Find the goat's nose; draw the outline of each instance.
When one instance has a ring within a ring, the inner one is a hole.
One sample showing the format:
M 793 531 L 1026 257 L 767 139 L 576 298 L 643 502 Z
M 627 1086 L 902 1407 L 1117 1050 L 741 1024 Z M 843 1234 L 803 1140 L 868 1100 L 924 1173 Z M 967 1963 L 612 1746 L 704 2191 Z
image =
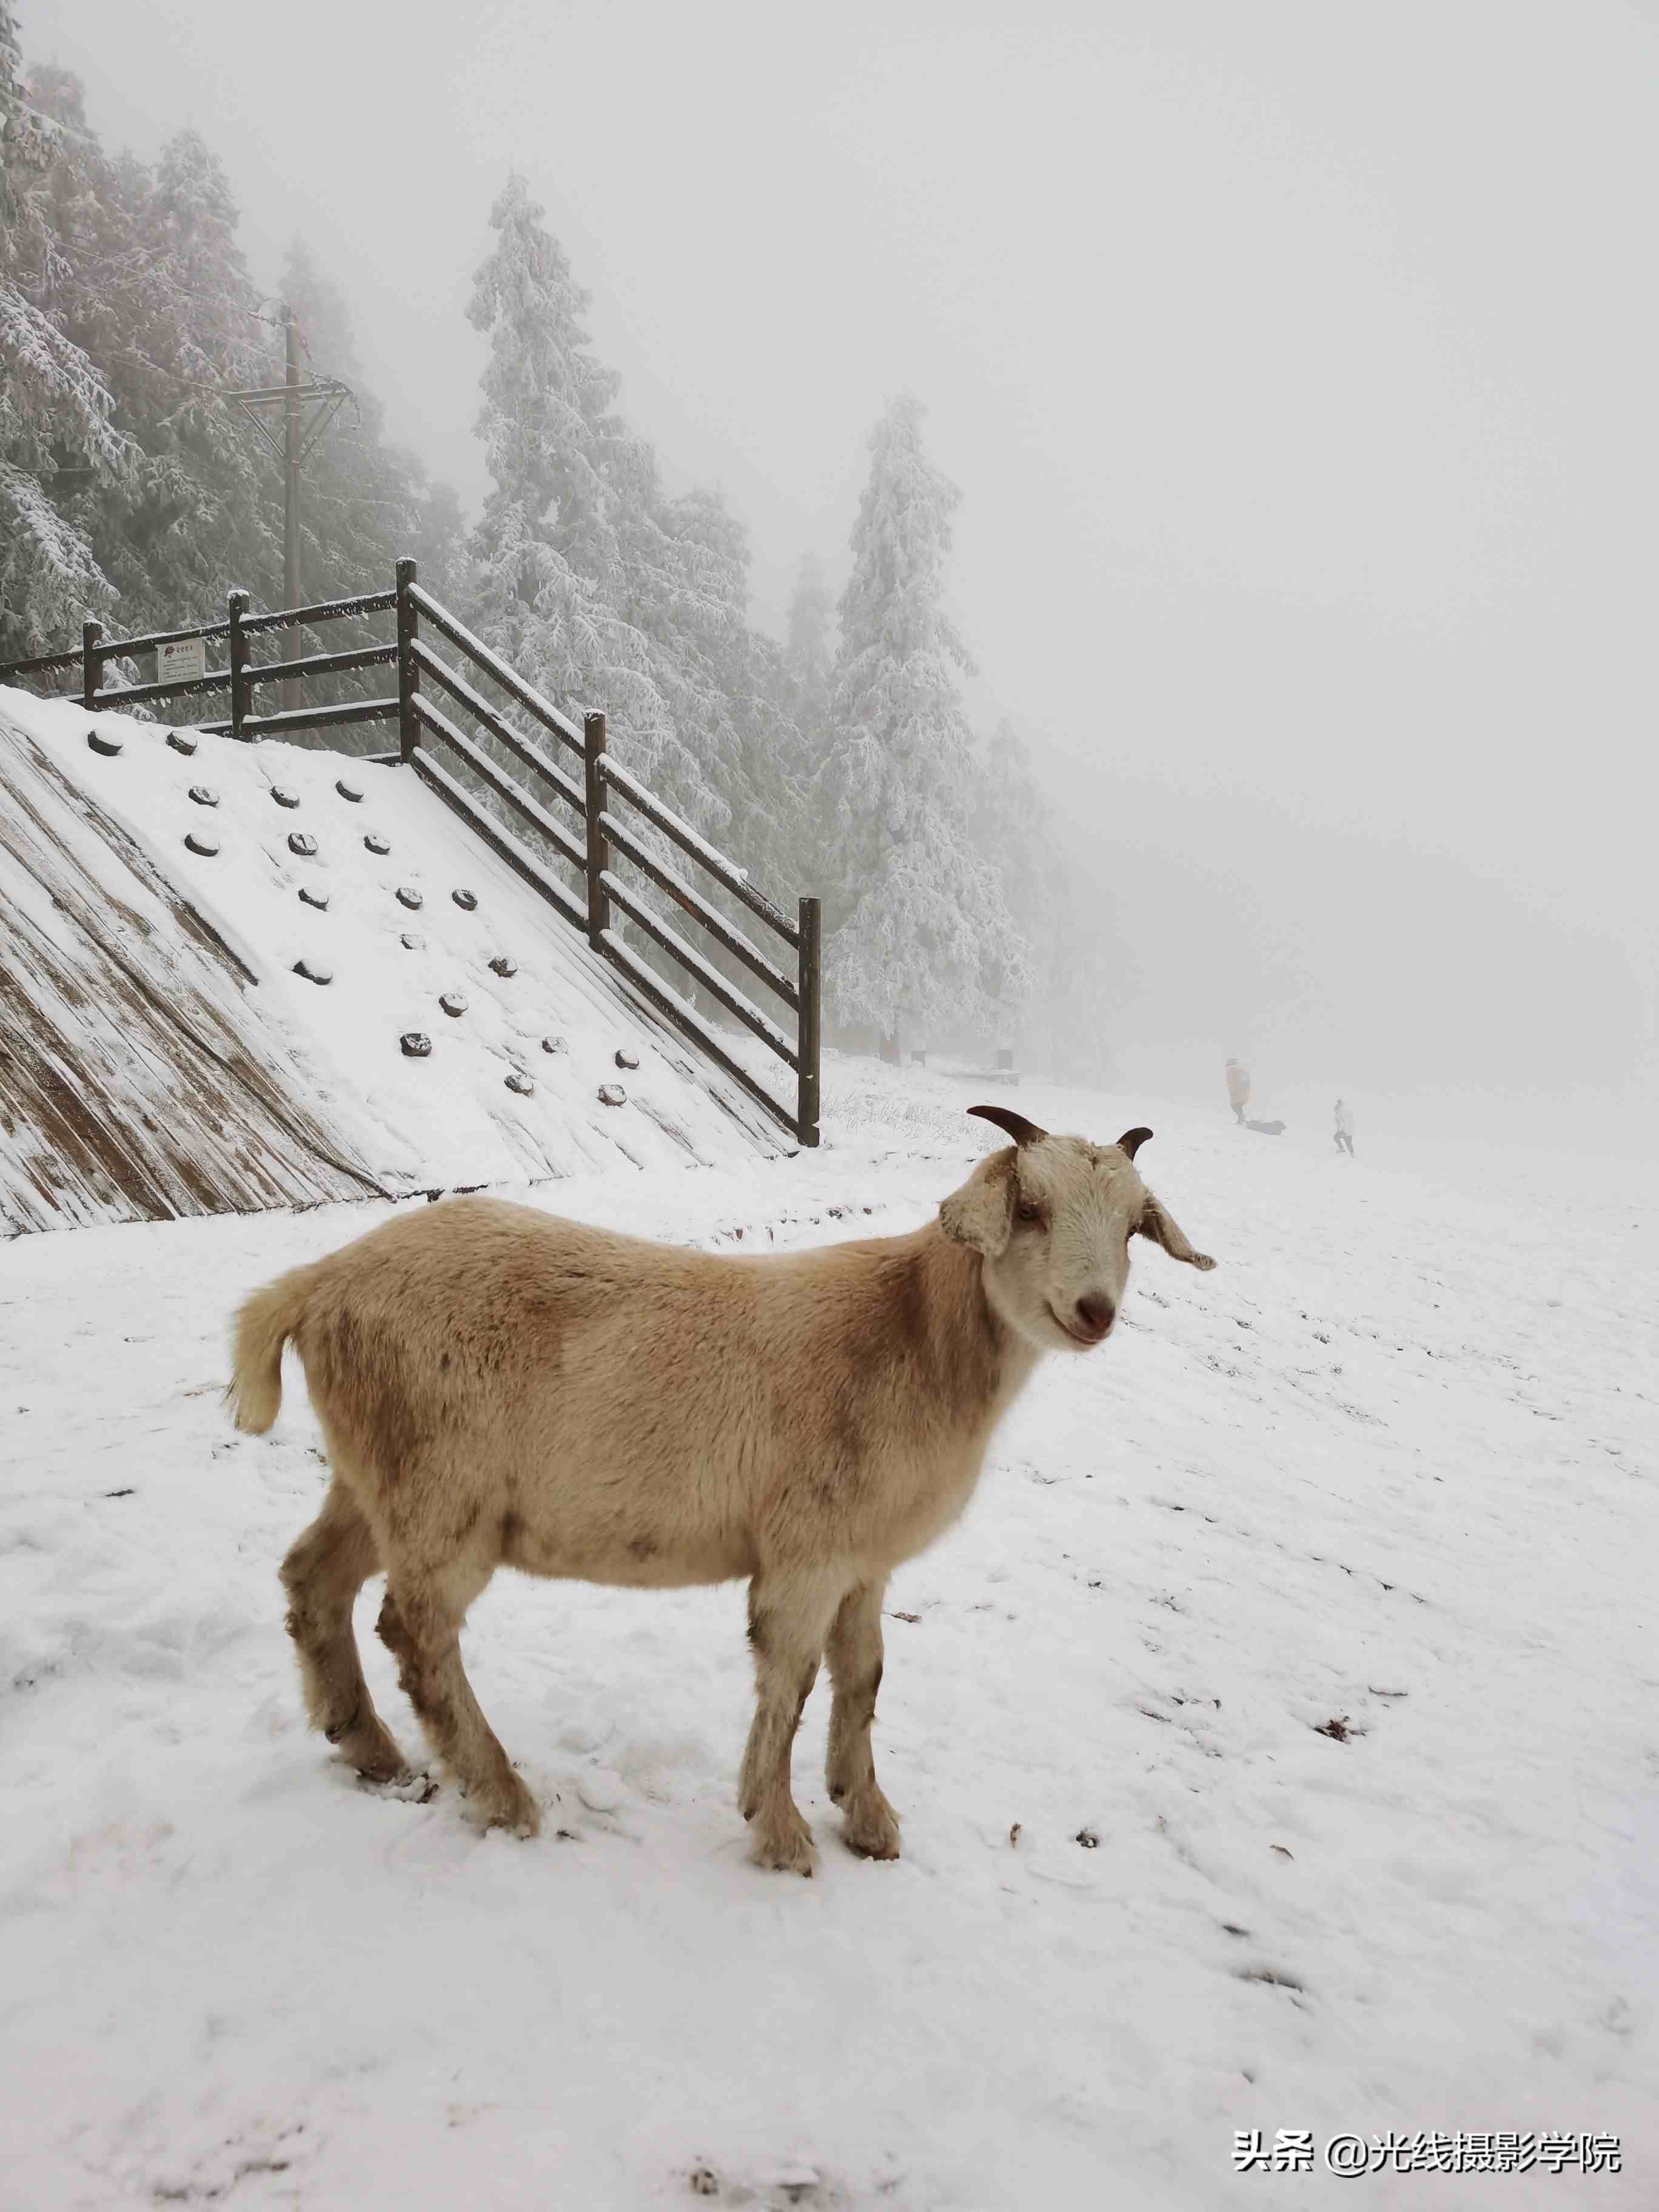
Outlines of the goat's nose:
M 1078 1321 L 1085 1333 L 1093 1336 L 1103 1336 L 1115 1319 L 1115 1307 L 1112 1300 L 1103 1294 L 1092 1294 L 1079 1299 L 1076 1308 Z

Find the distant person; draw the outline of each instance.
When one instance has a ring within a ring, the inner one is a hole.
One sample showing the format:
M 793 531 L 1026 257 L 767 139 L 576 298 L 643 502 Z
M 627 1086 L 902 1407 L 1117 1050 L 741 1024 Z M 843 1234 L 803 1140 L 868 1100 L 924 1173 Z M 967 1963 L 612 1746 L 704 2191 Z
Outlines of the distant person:
M 1225 1063 L 1225 1073 L 1229 1098 L 1237 1122 L 1243 1126 L 1250 1095 L 1250 1079 L 1248 1072 L 1236 1057 L 1230 1057 Z
M 1344 1151 L 1351 1157 L 1355 1157 L 1353 1139 L 1355 1130 L 1355 1122 L 1352 1110 L 1340 1097 L 1335 1103 L 1334 1115 L 1334 1143 L 1339 1151 Z

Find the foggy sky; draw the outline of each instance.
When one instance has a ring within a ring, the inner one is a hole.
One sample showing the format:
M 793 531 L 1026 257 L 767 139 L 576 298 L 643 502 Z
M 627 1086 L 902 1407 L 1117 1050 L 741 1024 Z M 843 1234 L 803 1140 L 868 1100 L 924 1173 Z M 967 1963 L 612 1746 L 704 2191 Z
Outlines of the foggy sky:
M 297 232 L 351 301 L 362 360 L 398 434 L 475 503 L 483 482 L 471 428 L 483 349 L 463 310 L 508 164 L 524 170 L 594 301 L 592 330 L 673 486 L 716 481 L 752 533 L 757 619 L 775 628 L 799 554 L 816 548 L 839 583 L 872 420 L 902 386 L 925 400 L 932 453 L 964 490 L 951 581 L 956 612 L 981 661 L 975 714 L 1011 714 L 1069 783 L 1066 833 L 1097 860 L 1101 922 L 1126 948 L 1121 1065 L 1205 1085 L 1224 1050 L 1254 1054 L 1261 1081 L 1373 1095 L 1491 1086 L 1544 1127 L 1575 1088 L 1595 1094 L 1578 1141 L 1655 1147 L 1654 645 L 1659 584 L 1658 23 L 1615 0 L 1249 0 L 1056 4 L 582 6 L 479 0 L 465 9 L 293 0 L 276 16 L 203 0 L 21 0 L 25 55 L 75 69 L 105 144 L 149 154 L 189 119 L 227 162 L 261 283 Z

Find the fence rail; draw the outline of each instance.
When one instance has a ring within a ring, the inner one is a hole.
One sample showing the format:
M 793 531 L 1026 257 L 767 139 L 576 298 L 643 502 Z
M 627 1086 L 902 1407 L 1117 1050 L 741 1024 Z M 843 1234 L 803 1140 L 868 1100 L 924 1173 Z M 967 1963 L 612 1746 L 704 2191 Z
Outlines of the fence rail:
M 398 564 L 410 571 L 408 601 L 416 616 L 425 615 L 447 640 L 512 695 L 532 717 L 580 755 L 583 751 L 583 734 L 571 720 L 516 673 L 507 663 L 428 595 L 414 580 L 414 562 Z
M 301 730 L 319 730 L 398 719 L 398 700 L 359 700 L 260 716 L 252 711 L 252 696 L 258 686 L 391 664 L 399 658 L 397 645 L 379 645 L 259 665 L 247 658 L 247 640 L 256 635 L 391 611 L 398 604 L 395 588 L 258 615 L 247 613 L 247 593 L 230 592 L 226 620 L 125 638 L 107 638 L 98 622 L 85 623 L 79 650 L 0 665 L 0 682 L 54 672 L 79 671 L 82 704 L 91 712 L 195 697 L 220 690 L 232 693 L 230 719 L 198 726 L 240 739 Z M 228 640 L 228 664 L 196 677 L 106 687 L 102 680 L 105 664 L 180 643 Z
M 562 916 L 640 997 L 806 1147 L 819 1143 L 820 908 L 817 897 L 801 897 L 794 921 L 750 883 L 746 874 L 608 753 L 605 715 L 588 713 L 580 726 L 419 585 L 414 561 L 398 562 L 395 587 L 294 609 L 252 615 L 246 592 L 228 594 L 226 620 L 127 639 L 106 638 L 97 622 L 84 624 L 80 650 L 0 665 L 0 684 L 50 673 L 79 673 L 82 705 L 94 711 L 229 691 L 230 718 L 199 726 L 239 740 L 374 723 L 398 724 L 398 750 L 368 757 L 410 768 L 471 832 Z M 733 1055 L 728 1038 L 638 955 L 615 926 L 620 915 L 702 994 L 749 1030 L 795 1077 L 793 1109 Z M 264 663 L 250 659 L 249 641 L 270 633 L 395 611 L 397 641 Z M 259 687 L 396 664 L 397 695 L 259 714 L 253 705 Z M 106 663 L 180 643 L 227 639 L 227 665 L 196 677 L 103 688 Z M 617 862 L 635 872 L 795 1016 L 793 1037 L 617 872 Z M 580 781 L 478 689 L 492 684 L 536 728 L 580 758 Z M 740 907 L 795 955 L 782 965 L 713 902 L 711 889 Z M 447 752 L 541 844 L 539 852 L 491 814 L 441 757 Z M 450 710 L 465 714 L 507 753 L 532 784 L 494 758 Z M 580 895 L 560 880 L 545 852 L 580 876 Z M 459 669 L 422 635 L 422 623 L 462 659 Z M 550 798 L 580 823 L 580 835 L 543 802 Z M 422 678 L 447 696 L 444 708 L 421 687 Z

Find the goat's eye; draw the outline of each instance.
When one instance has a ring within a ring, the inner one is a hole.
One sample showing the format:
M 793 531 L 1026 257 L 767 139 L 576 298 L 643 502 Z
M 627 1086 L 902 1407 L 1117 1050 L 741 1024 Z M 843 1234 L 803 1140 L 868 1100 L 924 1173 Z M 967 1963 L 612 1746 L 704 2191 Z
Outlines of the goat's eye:
M 1042 1207 L 1034 1200 L 1021 1200 L 1017 1208 L 1017 1218 L 1022 1222 L 1033 1224 L 1041 1224 L 1044 1218 Z

